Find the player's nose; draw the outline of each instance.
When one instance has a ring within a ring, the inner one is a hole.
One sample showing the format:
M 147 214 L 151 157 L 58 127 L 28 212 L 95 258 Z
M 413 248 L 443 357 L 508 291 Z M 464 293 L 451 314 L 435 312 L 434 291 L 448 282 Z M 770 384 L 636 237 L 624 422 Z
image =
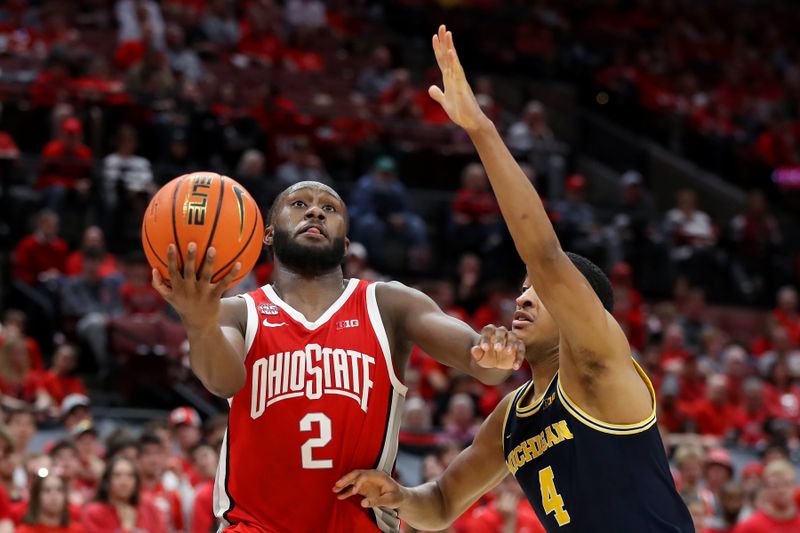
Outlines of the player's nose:
M 325 213 L 323 209 L 316 205 L 311 204 L 308 208 L 305 214 L 305 219 L 312 219 L 316 218 L 321 220 L 325 219 Z
M 533 306 L 534 304 L 533 300 L 528 296 L 526 292 L 517 297 L 515 301 L 518 309 L 523 309 L 528 308 Z

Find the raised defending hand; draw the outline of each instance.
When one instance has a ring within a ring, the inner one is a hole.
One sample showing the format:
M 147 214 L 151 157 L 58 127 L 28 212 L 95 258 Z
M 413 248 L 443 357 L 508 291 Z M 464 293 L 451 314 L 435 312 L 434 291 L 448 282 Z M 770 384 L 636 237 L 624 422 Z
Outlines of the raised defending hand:
M 452 121 L 468 131 L 475 130 L 489 120 L 481 109 L 468 82 L 455 50 L 452 33 L 446 30 L 445 26 L 441 24 L 437 34 L 433 36 L 433 48 L 437 63 L 442 74 L 444 90 L 434 85 L 429 88 L 429 94 L 436 102 L 440 104 Z
M 334 485 L 333 492 L 338 493 L 337 498 L 342 501 L 357 494 L 364 497 L 361 503 L 361 507 L 380 507 L 396 509 L 402 502 L 404 497 L 403 493 L 404 488 L 382 470 L 354 470 L 343 477 Z
M 223 279 L 216 283 L 211 282 L 216 254 L 216 250 L 211 246 L 207 251 L 205 261 L 202 262 L 202 271 L 198 277 L 196 273 L 196 263 L 197 245 L 193 242 L 189 243 L 182 273 L 178 270 L 175 244 L 170 244 L 167 252 L 169 280 L 164 280 L 157 268 L 152 270 L 152 285 L 178 313 L 187 328 L 203 328 L 217 325 L 219 316 L 220 302 L 223 293 L 240 271 L 241 265 L 238 261 L 232 269 Z
M 480 341 L 471 349 L 471 354 L 477 365 L 486 368 L 509 369 L 516 370 L 520 368 L 525 356 L 525 344 L 505 328 L 492 325 L 487 325 L 482 329 Z

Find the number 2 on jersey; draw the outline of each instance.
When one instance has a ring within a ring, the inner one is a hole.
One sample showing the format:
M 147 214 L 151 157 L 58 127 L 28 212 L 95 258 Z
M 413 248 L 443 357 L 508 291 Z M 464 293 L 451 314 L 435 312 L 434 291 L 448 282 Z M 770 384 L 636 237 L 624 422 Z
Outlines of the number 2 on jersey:
M 553 468 L 549 466 L 539 471 L 539 480 L 542 499 L 542 503 L 545 514 L 555 513 L 555 517 L 558 524 L 560 526 L 570 523 L 571 519 L 569 514 L 564 507 L 563 497 L 556 491 L 554 480 Z
M 313 449 L 325 447 L 332 439 L 331 420 L 325 414 L 317 412 L 313 412 L 305 415 L 300 421 L 300 431 L 305 432 L 312 431 L 312 424 L 317 423 L 319 427 L 319 437 L 310 438 L 301 447 L 301 451 L 302 465 L 304 469 L 328 469 L 333 468 L 333 461 L 330 459 L 314 459 L 312 456 Z

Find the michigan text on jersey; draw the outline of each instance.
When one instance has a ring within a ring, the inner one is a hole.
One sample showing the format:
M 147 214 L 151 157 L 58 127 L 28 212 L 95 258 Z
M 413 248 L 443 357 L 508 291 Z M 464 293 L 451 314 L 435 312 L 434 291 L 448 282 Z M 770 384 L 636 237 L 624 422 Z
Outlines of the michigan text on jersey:
M 367 410 L 369 394 L 374 385 L 372 377 L 375 361 L 372 356 L 353 350 L 323 347 L 318 344 L 308 344 L 301 350 L 280 352 L 260 358 L 254 362 L 252 373 L 252 387 L 251 418 L 256 419 L 263 415 L 266 407 L 282 400 L 304 396 L 311 400 L 320 399 L 324 393 L 343 396 L 354 399 L 365 413 Z
M 517 470 L 527 463 L 540 456 L 550 448 L 560 443 L 574 438 L 565 420 L 561 420 L 548 426 L 541 432 L 537 435 L 524 441 L 514 448 L 507 456 L 507 466 L 511 473 L 515 474 Z

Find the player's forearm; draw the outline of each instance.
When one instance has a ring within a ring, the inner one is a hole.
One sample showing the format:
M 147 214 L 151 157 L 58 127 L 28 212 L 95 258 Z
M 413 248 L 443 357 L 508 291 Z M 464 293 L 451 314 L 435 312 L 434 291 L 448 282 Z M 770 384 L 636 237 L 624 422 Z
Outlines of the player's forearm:
M 473 377 L 485 385 L 493 386 L 494 385 L 498 385 L 506 381 L 513 371 L 508 369 L 483 368 L 470 357 L 468 373 Z
M 238 353 L 226 338 L 219 324 L 202 328 L 198 327 L 187 328 L 187 335 L 190 346 L 190 362 L 192 370 L 211 393 L 224 398 L 230 398 L 245 384 L 246 372 L 241 354 Z
M 433 531 L 446 529 L 458 516 L 450 516 L 447 503 L 438 481 L 432 481 L 413 488 L 402 488 L 403 500 L 397 510 L 401 519 L 405 521 L 414 528 Z
M 490 120 L 486 118 L 479 128 L 467 131 L 483 163 L 504 218 L 519 253 L 527 266 L 543 261 L 556 258 L 561 251 L 559 242 L 539 195 L 504 143 L 499 133 Z

